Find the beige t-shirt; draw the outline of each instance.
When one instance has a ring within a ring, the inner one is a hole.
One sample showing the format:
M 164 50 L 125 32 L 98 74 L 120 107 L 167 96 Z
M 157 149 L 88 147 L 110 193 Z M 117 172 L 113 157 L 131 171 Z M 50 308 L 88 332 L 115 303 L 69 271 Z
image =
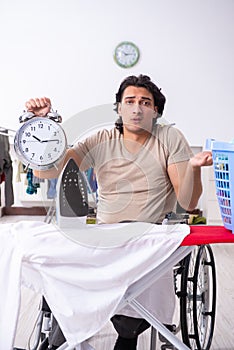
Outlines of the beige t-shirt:
M 110 130 L 102 130 L 91 136 L 81 143 L 80 141 L 74 145 L 74 149 L 83 159 L 82 164 L 80 166 L 81 170 L 85 170 L 92 166 L 95 170 L 98 184 L 98 201 L 97 218 L 99 223 L 113 223 L 130 220 L 157 223 L 161 222 L 164 218 L 165 214 L 175 209 L 176 199 L 175 192 L 168 176 L 167 169 L 168 165 L 171 164 L 189 160 L 192 155 L 191 150 L 186 140 L 180 131 L 174 127 L 157 125 L 154 129 L 152 134 L 140 148 L 138 152 L 133 154 L 127 151 L 123 141 L 123 135 L 118 132 L 115 128 Z

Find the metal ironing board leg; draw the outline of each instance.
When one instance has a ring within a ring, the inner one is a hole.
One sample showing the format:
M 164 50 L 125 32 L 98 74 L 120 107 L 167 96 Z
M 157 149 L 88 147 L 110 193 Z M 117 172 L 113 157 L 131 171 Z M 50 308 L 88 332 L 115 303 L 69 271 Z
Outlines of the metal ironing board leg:
M 155 329 L 155 333 L 151 339 L 150 350 L 155 350 L 156 344 L 156 330 L 160 333 L 172 344 L 179 350 L 189 350 L 189 348 L 185 345 L 174 335 L 160 322 L 147 310 L 138 302 L 138 301 L 134 299 L 161 277 L 171 268 L 177 263 L 191 252 L 194 248 L 194 246 L 184 246 L 178 248 L 167 260 L 161 263 L 158 267 L 153 270 L 129 287 L 126 293 L 119 305 L 118 310 L 120 310 L 127 304 L 131 306 L 134 310 L 138 312 L 140 316 L 147 320 Z
M 151 333 L 150 346 L 150 350 L 156 350 L 157 338 L 157 331 L 152 325 L 151 327 Z
M 172 344 L 179 350 L 189 350 L 189 348 L 180 340 L 174 335 L 159 321 L 147 310 L 137 301 L 134 298 L 129 304 L 134 310 L 138 312 L 140 316 L 141 316 L 146 320 L 159 332 Z

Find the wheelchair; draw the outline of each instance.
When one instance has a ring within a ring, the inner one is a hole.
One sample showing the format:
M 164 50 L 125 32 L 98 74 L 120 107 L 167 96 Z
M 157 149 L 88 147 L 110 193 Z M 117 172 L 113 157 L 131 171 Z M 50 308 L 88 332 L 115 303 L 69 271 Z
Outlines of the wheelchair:
M 216 272 L 214 256 L 210 245 L 201 245 L 195 247 L 193 251 L 174 266 L 174 287 L 175 293 L 179 301 L 179 318 L 178 325 L 173 325 L 171 330 L 174 334 L 178 334 L 182 339 L 183 343 L 193 350 L 209 350 L 212 342 L 215 324 L 216 304 Z M 48 343 L 48 337 L 52 329 L 53 316 L 43 296 L 41 306 L 35 328 L 35 343 L 29 350 L 42 350 L 47 349 Z M 82 184 L 82 188 L 88 188 L 87 193 L 80 197 L 83 202 L 88 200 L 88 193 L 91 190 L 87 176 L 80 172 L 74 161 L 70 159 L 61 177 L 61 182 L 58 192 L 63 198 L 63 205 L 66 195 L 66 190 L 63 183 L 63 178 L 67 178 L 68 174 L 79 173 L 79 180 Z M 188 214 L 171 214 L 166 216 L 167 224 L 183 223 L 187 224 Z M 157 342 L 157 331 L 151 326 L 151 333 L 150 350 L 155 350 Z M 171 344 L 159 334 L 159 338 L 162 343 L 161 350 L 175 350 L 175 347 Z M 45 221 L 50 223 L 56 211 L 52 206 L 49 210 Z M 69 202 L 69 198 L 67 198 L 67 202 L 69 209 L 74 204 Z M 75 193 L 71 189 L 67 193 Z M 82 215 L 84 215 L 84 208 L 82 208 Z M 65 208 L 66 214 L 69 210 Z M 86 207 L 86 214 L 89 212 Z
M 179 278 L 180 289 L 175 285 L 175 291 L 180 303 L 180 323 L 182 340 L 190 349 L 197 350 L 209 350 L 211 346 L 214 331 L 216 307 L 216 275 L 215 262 L 211 246 L 209 245 L 202 245 L 195 248 L 195 250 L 183 259 L 179 264 L 175 272 L 175 284 Z

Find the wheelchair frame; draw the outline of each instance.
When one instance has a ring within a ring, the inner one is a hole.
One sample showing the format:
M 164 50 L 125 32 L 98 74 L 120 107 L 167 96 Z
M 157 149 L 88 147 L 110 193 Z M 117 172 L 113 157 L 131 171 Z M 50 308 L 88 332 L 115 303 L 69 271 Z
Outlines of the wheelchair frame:
M 211 345 L 214 331 L 216 308 L 216 274 L 215 263 L 213 253 L 210 245 L 203 245 L 197 247 L 187 256 L 180 262 L 180 269 L 176 272 L 181 274 L 180 285 L 180 291 L 175 291 L 180 300 L 180 321 L 182 338 L 184 343 L 191 349 L 204 350 L 209 350 Z

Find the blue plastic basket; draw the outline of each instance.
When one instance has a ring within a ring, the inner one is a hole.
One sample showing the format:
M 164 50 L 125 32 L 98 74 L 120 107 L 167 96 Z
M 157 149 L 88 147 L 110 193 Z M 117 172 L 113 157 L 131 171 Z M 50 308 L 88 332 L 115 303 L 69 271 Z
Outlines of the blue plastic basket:
M 234 233 L 234 143 L 229 143 L 214 141 L 212 141 L 211 146 L 213 161 L 214 173 L 216 189 L 216 193 L 219 205 L 223 223 L 224 227 L 230 230 Z

